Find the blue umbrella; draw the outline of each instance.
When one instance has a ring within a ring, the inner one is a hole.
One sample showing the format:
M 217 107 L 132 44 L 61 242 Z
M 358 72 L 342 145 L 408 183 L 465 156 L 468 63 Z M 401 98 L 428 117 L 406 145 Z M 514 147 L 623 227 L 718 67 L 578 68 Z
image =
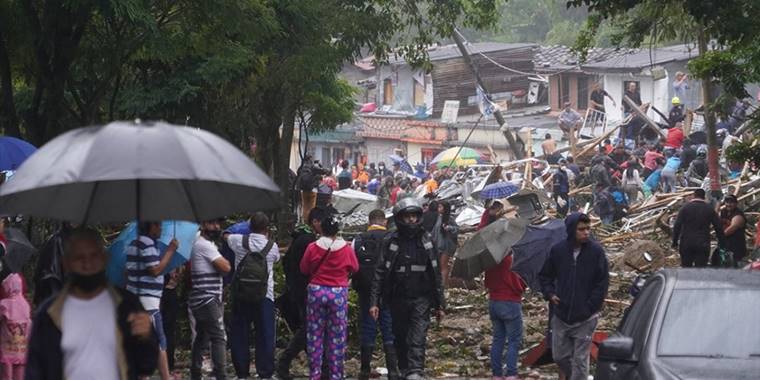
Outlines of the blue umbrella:
M 389 155 L 389 157 L 395 164 L 399 164 L 401 170 L 405 171 L 409 174 L 413 174 L 414 172 L 413 168 L 412 167 L 405 158 L 398 155 L 392 154 L 394 155 Z
M 12 137 L 0 137 L 0 171 L 11 170 L 15 170 L 31 155 L 38 149 L 26 141 Z
M 183 221 L 162 221 L 162 232 L 161 236 L 158 240 L 158 244 L 161 255 L 163 255 L 172 239 L 176 238 L 179 244 L 179 248 L 166 268 L 163 273 L 165 274 L 182 265 L 189 260 L 193 244 L 195 240 L 199 229 L 199 225 L 195 223 Z M 135 222 L 130 222 L 127 226 L 112 243 L 109 248 L 110 258 L 106 270 L 107 275 L 111 283 L 117 286 L 124 286 L 125 280 L 126 252 L 129 244 L 137 238 L 137 227 Z
M 486 185 L 481 191 L 479 195 L 481 199 L 499 199 L 506 198 L 518 192 L 520 190 L 516 185 L 509 182 L 502 182 L 504 181 Z

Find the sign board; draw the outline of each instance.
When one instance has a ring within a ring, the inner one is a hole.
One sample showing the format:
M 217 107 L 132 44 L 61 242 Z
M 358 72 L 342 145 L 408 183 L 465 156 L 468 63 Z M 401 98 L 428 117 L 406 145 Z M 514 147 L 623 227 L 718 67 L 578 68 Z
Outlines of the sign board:
M 460 105 L 460 101 L 449 100 L 445 101 L 443 110 L 441 116 L 441 122 L 447 124 L 453 124 L 457 122 L 458 113 Z

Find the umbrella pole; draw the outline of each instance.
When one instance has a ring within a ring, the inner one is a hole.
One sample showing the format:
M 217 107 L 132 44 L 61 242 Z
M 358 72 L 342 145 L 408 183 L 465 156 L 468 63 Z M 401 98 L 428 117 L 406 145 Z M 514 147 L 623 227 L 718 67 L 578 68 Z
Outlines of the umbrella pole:
M 455 155 L 452 159 L 450 164 L 449 167 L 455 165 L 456 161 L 457 158 L 464 146 L 466 145 L 475 129 L 476 129 L 483 117 L 482 113 L 476 122 L 470 130 L 465 140 L 460 146 Z

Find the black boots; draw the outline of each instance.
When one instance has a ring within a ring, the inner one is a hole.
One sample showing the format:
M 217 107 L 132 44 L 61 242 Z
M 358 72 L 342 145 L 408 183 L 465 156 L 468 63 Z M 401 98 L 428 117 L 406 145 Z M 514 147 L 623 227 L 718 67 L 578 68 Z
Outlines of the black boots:
M 395 348 L 393 344 L 385 344 L 384 348 L 386 360 L 386 365 L 388 372 L 388 380 L 399 380 L 402 378 L 399 371 L 398 366 L 398 360 Z
M 360 361 L 361 365 L 360 368 L 360 372 L 358 376 L 358 380 L 369 380 L 371 372 L 371 364 L 374 346 L 362 346 L 360 353 Z

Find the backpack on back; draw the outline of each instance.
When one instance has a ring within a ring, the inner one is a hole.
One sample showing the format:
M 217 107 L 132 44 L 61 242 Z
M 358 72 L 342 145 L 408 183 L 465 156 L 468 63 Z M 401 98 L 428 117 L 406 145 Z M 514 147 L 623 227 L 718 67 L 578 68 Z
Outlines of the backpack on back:
M 359 265 L 359 271 L 352 276 L 352 286 L 356 291 L 370 290 L 372 282 L 374 278 L 375 270 L 378 263 L 383 237 L 376 234 L 366 233 L 358 236 L 355 241 L 355 251 Z
M 243 246 L 248 252 L 237 266 L 232 284 L 232 298 L 237 301 L 242 300 L 249 302 L 255 303 L 263 300 L 266 296 L 268 288 L 269 274 L 268 262 L 266 257 L 273 246 L 273 242 L 269 240 L 261 251 L 257 252 L 252 251 L 250 244 L 250 235 L 243 235 Z

